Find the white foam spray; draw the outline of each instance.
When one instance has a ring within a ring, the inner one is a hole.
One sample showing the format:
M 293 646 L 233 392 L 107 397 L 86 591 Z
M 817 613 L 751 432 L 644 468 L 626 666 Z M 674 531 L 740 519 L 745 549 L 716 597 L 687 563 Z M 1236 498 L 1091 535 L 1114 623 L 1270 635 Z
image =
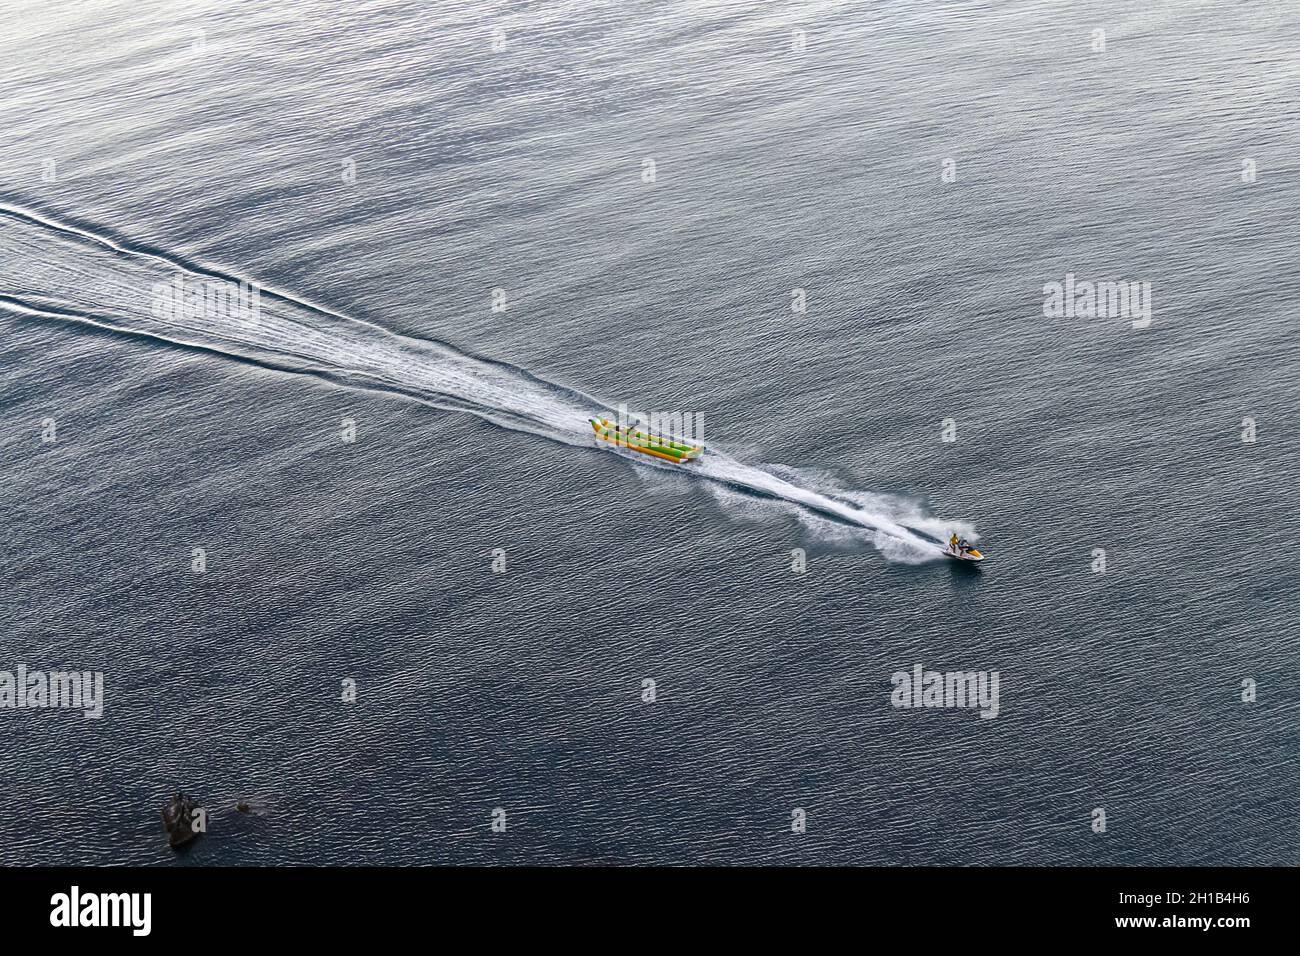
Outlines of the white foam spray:
M 436 407 L 464 411 L 504 427 L 572 445 L 598 446 L 586 419 L 594 413 L 612 414 L 611 406 L 577 390 L 546 381 L 519 367 L 474 356 L 445 343 L 403 336 L 374 323 L 333 312 L 291 295 L 262 287 L 258 316 L 156 315 L 143 291 L 180 273 L 189 278 L 241 282 L 233 276 L 198 267 L 158 251 L 139 249 L 81 226 L 68 225 L 46 215 L 0 204 L 0 306 L 29 315 L 84 323 L 325 378 L 334 383 L 397 393 Z M 974 540 L 974 530 L 967 523 L 936 520 L 914 502 L 866 492 L 841 492 L 793 469 L 777 470 L 739 460 L 712 444 L 704 457 L 689 465 L 675 465 L 600 445 L 603 452 L 621 455 L 637 467 L 667 470 L 759 497 L 859 532 L 890 560 L 913 564 L 940 557 L 941 547 L 935 540 L 955 530 Z

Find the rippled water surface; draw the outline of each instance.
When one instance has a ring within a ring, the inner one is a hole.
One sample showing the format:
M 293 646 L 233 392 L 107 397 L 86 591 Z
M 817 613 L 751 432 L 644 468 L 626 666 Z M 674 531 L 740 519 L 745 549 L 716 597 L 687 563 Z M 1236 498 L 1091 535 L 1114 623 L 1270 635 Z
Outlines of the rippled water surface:
M 0 668 L 103 670 L 105 716 L 0 708 L 0 861 L 8 863 L 454 863 L 1297 864 L 1296 569 L 1300 157 L 1296 153 L 1300 20 L 1285 4 L 827 3 L 9 3 L 0 40 Z M 708 453 L 697 466 L 663 467 L 595 446 L 586 418 L 620 406 L 702 416 Z M 1000 674 L 1000 713 L 890 707 L 891 675 L 917 666 Z M 1044 284 L 1077 279 L 1150 283 L 1153 321 L 1043 315 Z M 258 314 L 173 315 L 156 308 L 160 285 L 253 282 L 261 291 Z M 211 832 L 181 856 L 167 849 L 156 811 L 177 785 L 211 808 Z M 946 561 L 935 543 L 953 530 L 978 538 L 990 559 L 978 570 Z

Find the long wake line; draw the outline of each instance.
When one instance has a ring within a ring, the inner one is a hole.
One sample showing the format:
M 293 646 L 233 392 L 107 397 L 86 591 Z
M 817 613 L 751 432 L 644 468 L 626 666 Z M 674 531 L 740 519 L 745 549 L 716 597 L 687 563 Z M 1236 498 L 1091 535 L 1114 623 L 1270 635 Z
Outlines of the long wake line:
M 586 419 L 594 413 L 613 413 L 610 404 L 538 376 L 518 366 L 469 353 L 446 342 L 409 337 L 369 321 L 338 313 L 287 293 L 260 287 L 260 307 L 255 314 L 175 315 L 151 308 L 150 290 L 178 276 L 235 285 L 248 280 L 193 264 L 162 250 L 150 249 L 13 205 L 0 203 L 0 218 L 8 223 L 0 234 L 0 308 L 29 317 L 70 322 L 253 363 L 276 370 L 316 376 L 339 385 L 401 395 L 438 408 L 463 411 L 504 427 L 576 446 L 596 446 Z M 889 559 L 915 563 L 940 557 L 943 548 L 935 541 L 953 527 L 974 539 L 973 528 L 963 522 L 939 521 L 910 503 L 883 496 L 812 487 L 814 480 L 801 475 L 788 479 L 739 460 L 712 446 L 703 458 L 688 466 L 660 463 L 629 452 L 607 450 L 641 467 L 667 469 L 792 506 L 802 513 L 871 532 L 874 543 Z

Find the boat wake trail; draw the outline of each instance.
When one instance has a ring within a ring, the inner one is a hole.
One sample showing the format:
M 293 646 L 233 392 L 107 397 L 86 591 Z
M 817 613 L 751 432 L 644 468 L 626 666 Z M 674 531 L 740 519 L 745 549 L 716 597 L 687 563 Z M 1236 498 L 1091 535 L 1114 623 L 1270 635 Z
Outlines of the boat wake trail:
M 182 290 L 218 286 L 231 291 L 247 280 L 190 263 L 163 251 L 150 249 L 19 207 L 0 203 L 0 308 L 13 314 L 90 325 L 126 336 L 145 337 L 170 346 L 196 349 L 282 371 L 313 375 L 341 385 L 396 394 L 439 408 L 466 412 L 498 425 L 575 446 L 596 445 L 587 417 L 597 412 L 614 413 L 607 403 L 508 363 L 477 356 L 444 342 L 408 337 L 371 322 L 344 315 L 283 292 L 259 286 L 255 308 L 194 309 L 168 308 L 167 289 L 178 290 L 173 303 L 182 305 Z M 807 520 L 828 520 L 869 538 L 888 559 L 915 564 L 942 556 L 936 540 L 954 527 L 974 540 L 973 528 L 961 522 L 942 522 L 897 499 L 816 487 L 797 473 L 778 474 L 775 469 L 745 463 L 712 446 L 702 460 L 686 467 L 614 450 L 642 468 L 663 468 L 793 507 Z

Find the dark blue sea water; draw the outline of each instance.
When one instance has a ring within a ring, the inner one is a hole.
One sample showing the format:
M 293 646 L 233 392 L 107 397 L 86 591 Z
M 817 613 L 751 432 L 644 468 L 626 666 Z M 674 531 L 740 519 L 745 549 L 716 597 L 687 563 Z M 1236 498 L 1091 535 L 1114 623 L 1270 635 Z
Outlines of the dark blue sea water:
M 8 3 L 0 46 L 0 669 L 103 671 L 105 715 L 0 707 L 0 863 L 349 863 L 1298 864 L 1297 809 L 1297 482 L 1300 18 L 1286 4 L 927 3 L 259 2 Z M 709 452 L 697 466 L 657 467 L 596 446 L 585 418 L 617 407 L 702 415 Z M 917 666 L 1000 673 L 1000 712 L 891 707 L 891 675 Z M 1066 278 L 1149 283 L 1153 319 L 1044 315 L 1044 286 Z M 159 315 L 156 288 L 175 279 L 255 282 L 263 292 L 257 317 Z M 167 849 L 157 810 L 178 785 L 211 809 L 211 831 L 182 855 Z M 977 538 L 990 559 L 977 569 L 944 560 L 933 543 L 954 529 Z

